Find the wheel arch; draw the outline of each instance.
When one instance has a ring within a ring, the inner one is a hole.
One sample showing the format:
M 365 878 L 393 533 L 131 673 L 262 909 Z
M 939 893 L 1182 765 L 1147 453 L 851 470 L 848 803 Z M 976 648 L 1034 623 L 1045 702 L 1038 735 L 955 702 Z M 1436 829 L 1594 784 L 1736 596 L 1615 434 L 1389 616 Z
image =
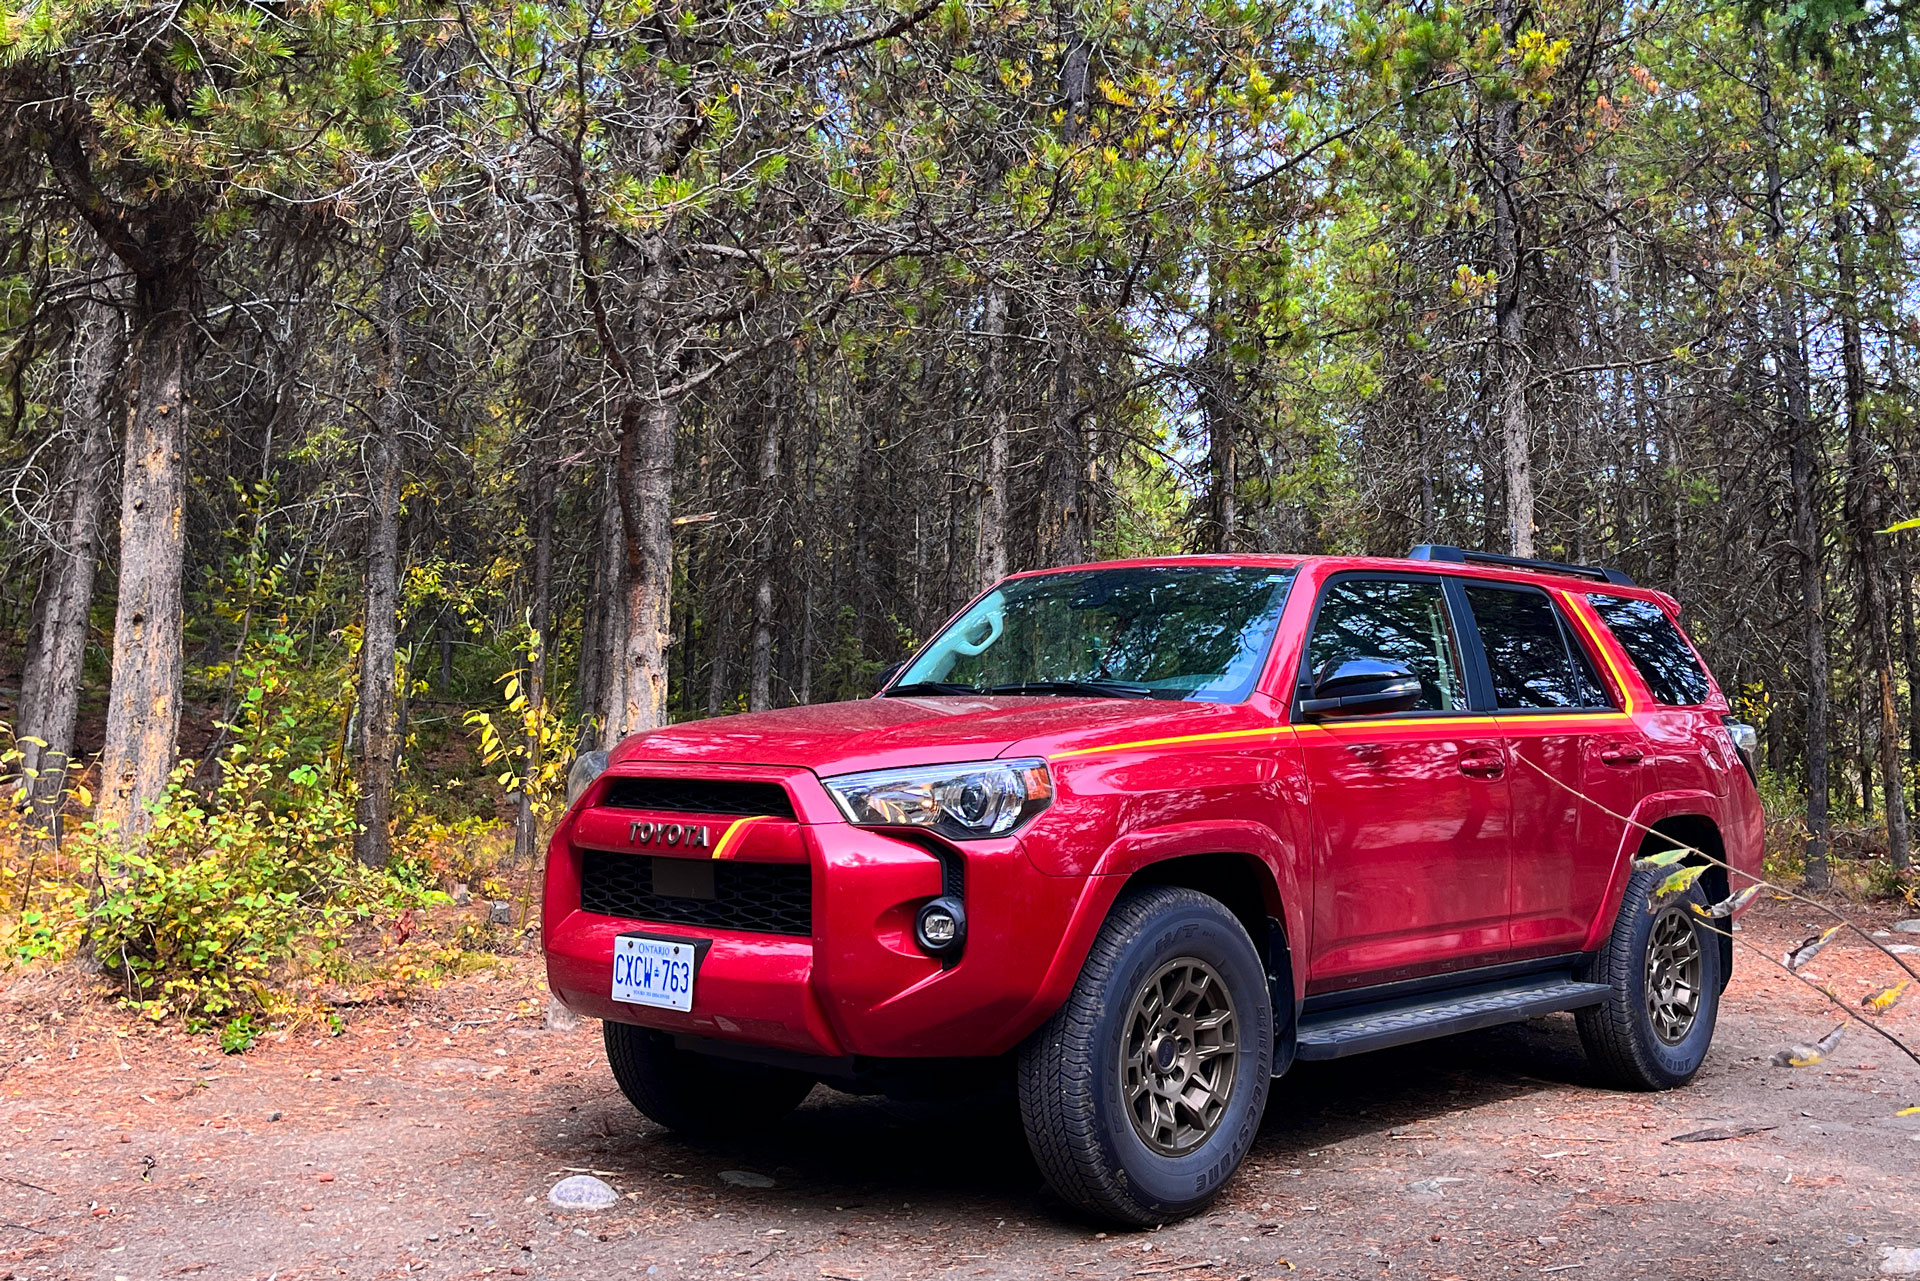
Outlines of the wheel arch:
M 1295 1054 L 1295 1036 L 1301 996 L 1286 920 L 1286 904 L 1270 866 L 1258 856 L 1242 852 L 1220 851 L 1170 856 L 1139 866 L 1126 880 L 1120 894 L 1145 886 L 1171 886 L 1191 889 L 1217 899 L 1239 919 L 1263 957 L 1274 1016 L 1275 1040 L 1272 1074 L 1277 1077 L 1290 1067 Z
M 1630 856 L 1622 860 L 1610 896 L 1610 908 L 1596 923 L 1586 950 L 1591 951 L 1604 939 L 1619 911 L 1627 878 L 1631 875 L 1633 862 L 1679 846 L 1689 850 L 1681 865 L 1706 865 L 1699 881 L 1709 902 L 1720 902 L 1732 893 L 1725 842 L 1720 826 L 1712 816 L 1695 810 L 1680 809 L 1649 821 L 1642 819 L 1649 830 L 1631 829 L 1641 837 L 1637 843 L 1629 841 Z M 1732 974 L 1734 949 L 1730 928 L 1717 928 L 1723 991 Z

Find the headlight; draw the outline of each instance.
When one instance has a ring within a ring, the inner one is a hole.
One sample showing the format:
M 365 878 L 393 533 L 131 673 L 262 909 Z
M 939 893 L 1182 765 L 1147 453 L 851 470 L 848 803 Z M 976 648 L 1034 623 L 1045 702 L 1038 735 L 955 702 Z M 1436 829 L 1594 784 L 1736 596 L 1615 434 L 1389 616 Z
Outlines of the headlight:
M 582 754 L 575 759 L 569 769 L 566 784 L 566 799 L 568 807 L 572 806 L 591 783 L 605 771 L 608 765 L 608 753 L 603 750 L 594 750 Z
M 866 772 L 828 778 L 822 781 L 850 823 L 865 826 L 920 826 L 960 839 L 1007 834 L 1044 810 L 1054 797 L 1051 777 L 1044 759 L 1024 759 Z

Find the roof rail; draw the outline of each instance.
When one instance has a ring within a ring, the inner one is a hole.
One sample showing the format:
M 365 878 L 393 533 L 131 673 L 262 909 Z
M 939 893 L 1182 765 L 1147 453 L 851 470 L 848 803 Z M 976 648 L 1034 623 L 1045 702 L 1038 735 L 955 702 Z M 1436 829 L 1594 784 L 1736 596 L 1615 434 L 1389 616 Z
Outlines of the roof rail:
M 1597 566 L 1572 564 L 1465 549 L 1449 545 L 1421 544 L 1411 548 L 1407 555 L 1409 559 L 1421 561 L 1483 564 L 1588 578 L 1619 586 L 1634 586 L 1632 579 L 1621 571 Z

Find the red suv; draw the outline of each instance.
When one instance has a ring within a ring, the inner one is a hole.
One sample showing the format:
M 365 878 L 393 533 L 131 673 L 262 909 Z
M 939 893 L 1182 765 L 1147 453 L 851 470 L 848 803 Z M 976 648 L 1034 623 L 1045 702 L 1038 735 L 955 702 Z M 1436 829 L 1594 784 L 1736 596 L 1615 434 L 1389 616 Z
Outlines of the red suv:
M 1001 1064 L 1016 1073 L 1020 1109 L 1037 1163 L 1060 1196 L 1095 1215 L 1138 1225 L 1170 1221 L 1200 1208 L 1233 1172 L 1256 1137 L 1271 1081 L 1298 1059 L 1328 1059 L 1556 1011 L 1573 1011 L 1593 1063 L 1620 1086 L 1657 1090 L 1686 1083 L 1703 1063 L 1731 965 L 1731 941 L 1703 912 L 1759 872 L 1763 819 L 1752 776 L 1752 743 L 1676 622 L 1676 602 L 1606 570 L 1421 546 L 1406 559 L 1206 555 L 1086 565 L 1008 577 L 971 603 L 870 699 L 728 717 L 641 734 L 577 762 L 547 867 L 543 932 L 552 991 L 572 1010 L 601 1019 L 616 1081 L 644 1114 L 682 1132 L 740 1131 L 775 1121 L 822 1081 L 845 1091 L 957 1091 Z M 1657 893 L 1671 870 L 1636 857 L 1678 847 L 1710 866 L 1685 893 Z

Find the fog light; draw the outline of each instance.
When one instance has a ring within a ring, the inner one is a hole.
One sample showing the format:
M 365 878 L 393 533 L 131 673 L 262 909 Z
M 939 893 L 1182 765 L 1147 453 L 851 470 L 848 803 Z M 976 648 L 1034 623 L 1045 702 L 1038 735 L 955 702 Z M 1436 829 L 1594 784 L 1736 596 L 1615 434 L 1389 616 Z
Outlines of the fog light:
M 943 959 L 956 957 L 964 945 L 966 933 L 966 920 L 963 906 L 955 897 L 943 896 L 932 900 L 919 909 L 915 922 L 915 939 L 920 948 L 932 956 Z

